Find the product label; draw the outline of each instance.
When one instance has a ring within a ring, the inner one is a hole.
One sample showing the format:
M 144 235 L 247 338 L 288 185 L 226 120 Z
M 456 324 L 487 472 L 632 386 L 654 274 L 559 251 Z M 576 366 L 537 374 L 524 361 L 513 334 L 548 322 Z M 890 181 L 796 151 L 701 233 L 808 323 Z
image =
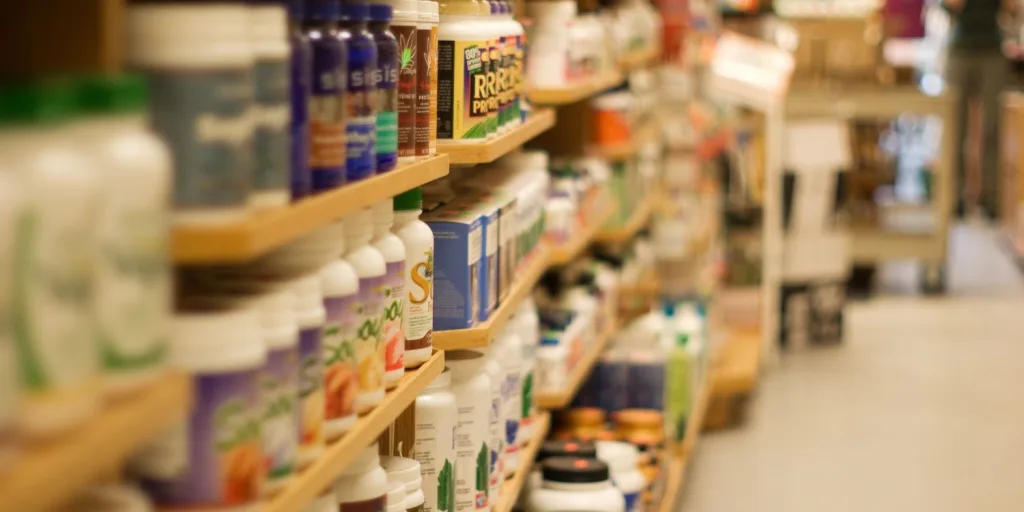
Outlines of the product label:
M 313 75 L 311 95 L 309 99 L 309 156 L 314 190 L 327 190 L 343 184 L 346 178 L 346 105 L 347 55 L 342 47 L 329 43 L 313 45 Z
M 418 75 L 417 30 L 416 26 L 398 25 L 392 25 L 391 29 L 399 43 L 399 64 L 400 68 L 398 82 L 397 110 L 398 114 L 398 151 L 400 157 L 414 157 L 416 153 L 415 139 L 416 135 L 416 116 Z
M 318 327 L 300 329 L 299 350 L 300 364 L 299 397 L 301 404 L 300 430 L 301 436 L 301 446 L 307 448 L 321 447 L 325 444 L 324 419 L 325 403 L 322 329 Z
M 526 427 L 533 423 L 534 399 L 533 385 L 534 375 L 532 371 L 527 371 L 523 378 L 523 384 L 521 398 L 521 412 L 520 427 Z
M 403 328 L 405 276 L 405 261 L 387 262 L 385 301 L 382 329 L 382 335 L 385 346 L 385 371 L 401 370 L 405 369 L 404 356 L 406 346 Z
M 501 388 L 501 392 L 504 410 L 505 426 L 505 454 L 514 454 L 518 452 L 519 448 L 517 441 L 520 424 L 521 402 L 521 377 L 519 367 L 515 367 L 510 369 L 506 368 L 505 378 Z
M 358 370 L 358 384 L 360 393 L 371 393 L 384 388 L 385 358 L 385 345 L 383 341 L 381 325 L 384 317 L 385 294 L 388 289 L 386 274 L 376 277 L 360 278 L 359 283 L 360 306 L 359 325 L 357 332 L 357 341 L 356 358 Z
M 365 51 L 356 51 L 363 49 L 353 47 L 355 43 L 350 42 L 347 93 L 348 117 L 346 121 L 346 174 L 348 181 L 357 181 L 374 175 L 376 171 L 375 135 L 376 131 L 375 103 L 376 93 L 374 78 L 377 71 L 375 52 Z M 369 42 L 375 47 L 375 43 Z
M 343 502 L 339 503 L 338 512 L 385 512 L 387 508 L 386 499 L 386 495 L 382 495 L 382 496 L 361 501 Z
M 632 493 L 623 493 L 625 500 L 625 512 L 635 512 L 639 510 L 639 500 L 640 492 L 634 492 Z
M 254 68 L 254 88 L 255 100 L 251 110 L 254 123 L 253 145 L 255 153 L 254 160 L 253 186 L 256 191 L 275 191 L 288 190 L 290 173 L 289 158 L 290 147 L 289 142 L 290 113 L 289 98 L 289 65 L 287 59 L 273 60 L 260 59 L 256 61 Z
M 403 321 L 405 337 L 405 350 L 412 350 L 432 347 L 433 306 L 433 246 L 418 254 L 408 253 L 406 272 L 405 287 L 408 291 L 404 306 Z
M 500 97 L 503 93 L 501 78 L 503 77 L 503 61 L 501 55 L 500 43 L 498 39 L 494 39 L 489 42 L 489 59 L 490 65 L 487 76 L 488 118 L 488 129 L 491 134 L 498 129 L 498 117 L 499 113 Z
M 299 368 L 299 347 L 269 350 L 267 362 L 261 377 L 261 395 L 264 411 L 260 428 L 265 466 L 268 480 L 280 479 L 289 476 L 295 469 L 299 436 L 300 412 L 298 400 Z
M 524 74 L 523 69 L 526 44 L 526 33 L 519 35 L 516 39 L 516 47 L 514 57 L 514 65 L 515 69 L 514 76 L 514 84 L 515 90 L 510 108 L 509 118 L 517 118 L 521 117 L 521 99 L 524 93 Z
M 433 403 L 434 407 L 428 407 L 417 405 L 415 417 L 415 440 L 413 457 L 421 464 L 422 488 L 425 498 L 424 511 L 429 512 L 449 512 L 455 510 L 456 444 L 457 413 L 452 399 L 450 411 Z
M 308 160 L 309 144 L 309 106 L 307 100 L 311 94 L 312 53 L 308 41 L 293 35 L 291 39 L 290 80 L 290 132 L 291 138 L 289 142 L 291 186 L 293 198 L 301 197 L 310 193 L 312 186 Z
M 437 139 L 485 139 L 487 135 L 488 102 L 487 93 L 487 67 L 484 63 L 489 62 L 489 47 L 485 41 L 457 41 L 443 40 L 439 42 L 438 57 L 438 66 Z
M 417 58 L 418 62 L 416 120 L 415 148 L 417 156 L 425 156 L 429 154 L 430 129 L 430 101 L 431 77 L 434 72 L 431 56 L 431 28 L 422 26 L 417 29 Z
M 498 105 L 497 123 L 499 127 L 506 125 L 508 121 L 508 110 L 511 93 L 513 93 L 513 88 L 510 83 L 510 78 L 513 72 L 511 65 L 513 62 L 514 46 L 508 43 L 514 39 L 514 36 L 501 36 L 498 40 L 497 46 L 500 56 L 500 65 L 498 69 L 496 83 L 499 90 Z
M 502 398 L 500 386 L 492 386 L 489 416 L 490 436 L 489 486 L 491 495 L 496 496 L 499 491 L 499 485 L 504 481 L 504 468 L 502 456 L 504 452 L 504 425 L 502 421 Z
M 470 312 L 470 318 L 478 318 L 481 307 L 480 284 L 480 270 L 482 251 L 482 231 L 478 228 L 469 232 L 468 237 L 468 258 L 470 282 L 469 287 L 469 295 L 468 299 L 471 305 Z
M 491 311 L 498 306 L 498 285 L 499 263 L 498 259 L 499 239 L 499 227 L 498 216 L 491 216 L 486 227 L 485 253 L 486 259 L 484 268 L 487 288 L 486 307 Z
M 398 103 L 399 59 L 397 43 L 393 40 L 378 40 L 378 72 L 374 75 L 377 90 L 376 123 L 376 173 L 390 171 L 396 167 L 398 154 Z
M 359 318 L 359 294 L 338 297 L 325 297 L 324 301 L 326 320 L 323 331 L 324 366 L 325 419 L 329 421 L 346 418 L 355 414 L 355 402 L 358 391 L 357 378 L 357 333 Z
M 430 91 L 429 136 L 429 146 L 431 154 L 435 153 L 436 149 L 437 129 L 437 95 L 438 63 L 438 25 L 431 25 L 430 34 L 430 53 L 429 57 L 430 63 Z
M 183 472 L 170 479 L 144 481 L 143 486 L 158 505 L 166 507 L 221 507 L 255 505 L 259 499 L 264 470 L 260 436 L 260 419 L 262 415 L 259 387 L 260 371 L 255 369 L 236 372 L 194 376 L 193 402 L 187 429 L 188 440 L 180 448 L 187 450 L 187 463 Z
M 502 37 L 502 57 L 505 71 L 504 78 L 502 85 L 503 91 L 501 106 L 500 108 L 502 117 L 501 122 L 505 124 L 518 118 L 518 112 L 513 112 L 513 104 L 517 95 L 517 77 L 518 69 L 516 61 L 517 43 L 517 36 L 510 36 Z
M 196 208 L 244 206 L 247 201 L 253 166 L 253 120 L 249 113 L 253 98 L 252 74 L 247 67 L 232 69 L 173 71 L 148 69 L 151 127 L 169 147 L 175 166 L 173 191 L 175 209 L 180 211 Z

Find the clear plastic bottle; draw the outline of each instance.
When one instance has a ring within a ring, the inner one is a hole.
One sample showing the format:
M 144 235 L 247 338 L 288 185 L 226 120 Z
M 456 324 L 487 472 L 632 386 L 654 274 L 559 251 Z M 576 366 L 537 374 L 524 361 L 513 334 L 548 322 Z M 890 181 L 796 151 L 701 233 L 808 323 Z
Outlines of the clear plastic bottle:
M 405 300 L 405 268 L 407 256 L 402 240 L 390 231 L 394 221 L 393 200 L 386 200 L 373 205 L 373 224 L 374 234 L 373 245 L 383 256 L 386 267 L 386 281 L 387 287 L 384 312 L 381 328 L 383 341 L 385 345 L 385 389 L 392 389 L 396 387 L 404 374 L 405 368 L 404 356 L 405 352 L 405 341 L 403 317 Z
M 441 374 L 437 376 L 415 400 L 416 413 L 414 456 L 421 466 L 422 486 L 425 498 L 424 512 L 437 512 L 454 510 L 455 477 L 456 459 L 455 438 L 458 421 L 458 406 L 451 387 L 452 371 L 446 368 Z
M 347 94 L 346 102 L 349 116 L 346 120 L 346 175 L 349 182 L 363 180 L 376 174 L 376 149 L 375 149 L 377 89 L 374 77 L 378 69 L 377 45 L 373 35 L 368 29 L 369 13 L 368 3 L 361 1 L 346 1 L 341 4 L 342 15 L 339 33 L 339 37 L 345 41 L 348 51 Z
M 254 158 L 253 173 L 253 189 L 249 198 L 249 205 L 258 211 L 283 207 L 290 202 L 290 125 L 289 62 L 291 51 L 289 44 L 287 14 L 284 6 L 274 2 L 254 2 L 248 4 L 249 20 L 249 36 L 254 55 L 253 73 L 254 99 L 251 109 L 254 124 L 253 141 Z
M 345 218 L 345 239 L 346 251 L 344 258 L 353 268 L 359 278 L 360 299 L 356 349 L 356 362 L 359 390 L 356 400 L 356 412 L 361 415 L 368 412 L 383 400 L 385 392 L 384 382 L 385 376 L 385 348 L 380 327 L 384 317 L 385 294 L 388 288 L 385 261 L 380 252 L 370 244 L 373 233 L 373 218 L 370 208 L 365 208 Z
M 406 255 L 404 284 L 405 298 L 403 309 L 403 331 L 405 339 L 405 348 L 404 359 L 406 368 L 416 368 L 429 359 L 432 349 L 433 307 L 433 269 L 434 247 L 433 232 L 427 224 L 418 219 L 422 211 L 422 189 L 416 188 L 395 196 L 393 203 L 395 224 L 392 231 L 402 241 Z
M 356 419 L 355 402 L 359 392 L 357 355 L 358 350 L 357 331 L 359 327 L 360 285 L 355 269 L 345 260 L 338 258 L 325 266 L 320 272 L 326 316 L 323 333 L 325 413 L 325 435 L 327 440 L 337 439 L 355 425 Z M 344 241 L 338 243 L 339 252 L 344 252 Z

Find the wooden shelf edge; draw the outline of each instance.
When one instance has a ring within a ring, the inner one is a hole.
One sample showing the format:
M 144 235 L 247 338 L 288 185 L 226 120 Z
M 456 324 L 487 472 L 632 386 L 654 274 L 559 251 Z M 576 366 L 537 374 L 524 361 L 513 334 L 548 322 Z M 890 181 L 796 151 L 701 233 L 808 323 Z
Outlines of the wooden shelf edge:
M 545 243 L 541 243 L 533 252 L 524 268 L 516 273 L 518 277 L 512 289 L 501 304 L 491 315 L 487 321 L 471 329 L 464 329 L 433 332 L 432 347 L 441 350 L 447 350 L 481 348 L 487 347 L 494 335 L 504 327 L 521 302 L 532 292 L 534 286 L 549 266 L 550 249 Z
M 571 104 L 591 97 L 620 84 L 625 80 L 623 74 L 616 70 L 579 80 L 562 88 L 542 88 L 530 87 L 527 94 L 530 101 L 537 104 L 549 106 Z
M 591 373 L 597 361 L 614 336 L 618 331 L 617 323 L 613 320 L 604 330 L 595 342 L 582 357 L 573 370 L 568 380 L 566 389 L 556 392 L 538 392 L 535 397 L 536 407 L 550 410 L 563 408 L 570 404 L 578 391 Z
M 448 174 L 448 156 L 439 154 L 400 167 L 390 172 L 304 199 L 275 211 L 256 214 L 237 224 L 209 227 L 173 227 L 171 233 L 171 250 L 173 262 L 181 264 L 216 263 L 239 263 L 261 256 L 348 214 L 444 176 Z
M 186 416 L 191 405 L 192 393 L 192 378 L 184 373 L 171 373 L 152 384 L 110 404 L 105 405 L 97 417 L 62 437 L 36 446 L 27 446 L 19 453 L 14 465 L 6 469 L 0 481 L 0 510 L 15 511 L 48 510 L 60 505 L 91 484 L 99 477 L 115 473 L 127 458 L 141 446 L 162 433 L 169 427 Z
M 544 108 L 533 111 L 525 122 L 512 130 L 489 141 L 469 143 L 459 142 L 446 142 L 438 141 L 437 150 L 439 154 L 446 154 L 450 159 L 450 164 L 478 164 L 489 163 L 514 150 L 535 137 L 553 127 L 556 119 L 555 109 Z
M 261 507 L 260 512 L 293 512 L 301 510 L 332 484 L 346 467 L 389 426 L 444 369 L 444 355 L 442 351 L 436 351 L 426 363 L 416 370 L 407 372 L 397 388 L 387 393 L 384 401 L 369 413 L 359 418 L 354 428 L 337 441 L 328 445 L 323 455 L 301 473 L 279 494 Z
M 624 71 L 629 71 L 633 69 L 646 66 L 660 58 L 662 52 L 660 47 L 655 46 L 644 50 L 636 51 L 630 53 L 622 56 L 618 60 L 619 67 Z
M 616 206 L 612 203 L 605 206 L 603 210 L 578 234 L 566 243 L 557 245 L 553 247 L 550 257 L 550 265 L 555 266 L 564 265 L 569 263 L 573 260 L 587 247 L 593 242 L 597 234 L 610 217 L 614 214 Z
M 648 197 L 643 199 L 623 226 L 615 229 L 601 230 L 596 234 L 595 241 L 601 243 L 623 243 L 632 240 L 640 230 L 644 228 L 648 223 L 652 216 L 654 208 L 654 200 Z
M 519 467 L 514 475 L 504 482 L 498 502 L 493 505 L 492 512 L 510 512 L 516 503 L 519 494 L 530 474 L 540 448 L 546 438 L 550 425 L 550 414 L 545 411 L 538 411 L 533 426 L 533 436 L 522 450 L 520 454 Z

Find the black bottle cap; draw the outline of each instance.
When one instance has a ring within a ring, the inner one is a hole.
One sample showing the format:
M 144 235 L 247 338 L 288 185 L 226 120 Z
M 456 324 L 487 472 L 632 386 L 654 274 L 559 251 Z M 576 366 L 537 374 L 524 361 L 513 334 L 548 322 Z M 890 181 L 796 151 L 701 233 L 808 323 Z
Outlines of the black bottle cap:
M 553 457 L 544 461 L 542 467 L 543 480 L 561 483 L 598 483 L 609 480 L 609 470 L 607 464 L 599 460 L 575 457 Z

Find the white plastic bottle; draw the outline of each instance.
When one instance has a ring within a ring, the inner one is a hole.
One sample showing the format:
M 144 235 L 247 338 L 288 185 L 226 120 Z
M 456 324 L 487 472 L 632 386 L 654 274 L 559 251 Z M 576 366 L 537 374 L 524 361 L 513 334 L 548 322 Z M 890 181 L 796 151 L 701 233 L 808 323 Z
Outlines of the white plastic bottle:
M 458 408 L 458 423 L 456 431 L 456 460 L 455 511 L 481 511 L 490 510 L 491 505 L 488 499 L 489 489 L 489 450 L 487 441 L 489 437 L 490 379 L 485 370 L 485 357 L 481 352 L 466 350 L 446 351 L 446 363 L 452 374 L 452 389 Z
M 415 436 L 414 457 L 420 463 L 425 504 L 424 508 L 425 512 L 438 512 L 454 510 L 456 452 L 455 441 L 457 427 L 458 407 L 451 386 L 452 371 L 447 369 L 440 373 L 415 400 Z
M 287 11 L 282 3 L 259 2 L 248 4 L 249 18 L 249 36 L 254 55 L 254 62 L 252 75 L 254 96 L 251 109 L 253 124 L 253 188 L 249 198 L 249 205 L 256 210 L 265 210 L 286 206 L 290 199 L 290 120 L 291 116 L 290 73 L 290 59 L 291 51 L 289 43 Z
M 387 289 L 386 278 L 386 264 L 380 252 L 370 244 L 373 233 L 372 213 L 368 207 L 345 218 L 345 239 L 346 251 L 344 258 L 353 268 L 359 278 L 360 313 L 358 319 L 356 356 L 359 391 L 355 402 L 357 414 L 366 414 L 383 400 L 385 392 L 384 383 L 385 372 L 383 339 L 380 327 L 384 316 L 385 293 Z
M 266 475 L 263 489 L 264 495 L 273 495 L 282 490 L 296 472 L 299 440 L 299 420 L 298 393 L 300 372 L 299 361 L 299 334 L 295 314 L 295 296 L 285 289 L 266 293 L 257 300 L 263 336 L 267 349 L 267 361 L 261 375 L 261 396 L 264 412 L 261 422 L 261 436 L 266 467 Z
M 414 459 L 392 456 L 381 457 L 381 464 L 387 473 L 390 481 L 399 481 L 403 486 L 403 511 L 414 512 L 422 512 L 424 507 L 424 494 L 421 489 L 422 481 L 420 464 Z M 387 506 L 391 507 L 390 501 Z
M 533 438 L 533 418 L 536 413 L 536 409 L 534 396 L 536 355 L 540 339 L 540 325 L 536 305 L 531 296 L 521 302 L 513 320 L 519 334 L 523 349 L 522 353 L 521 376 L 522 387 L 520 415 L 519 435 L 525 442 Z
M 4 155 L 4 167 L 21 181 L 26 215 L 33 221 L 19 223 L 18 235 L 23 241 L 15 254 L 10 313 L 15 343 L 19 356 L 21 380 L 24 396 L 18 426 L 31 437 L 47 438 L 65 432 L 89 418 L 97 409 L 99 402 L 99 361 L 90 293 L 95 242 L 95 215 L 100 187 L 98 170 L 91 159 L 78 149 L 67 123 L 76 112 L 73 91 L 62 84 L 8 85 L 0 93 L 0 100 L 17 108 L 4 108 L 0 116 L 0 154 Z
M 625 501 L 622 493 L 612 486 L 608 466 L 600 460 L 569 457 L 554 457 L 544 461 L 542 467 L 543 478 L 541 488 L 533 490 L 530 494 L 527 512 L 625 512 Z
M 505 435 L 504 444 L 504 469 L 506 477 L 512 475 L 519 467 L 520 448 L 525 444 L 526 439 L 521 436 L 519 426 L 521 415 L 521 401 L 522 387 L 521 372 L 523 347 L 519 336 L 510 325 L 499 336 L 496 341 L 501 360 L 504 379 L 501 388 L 503 411 L 501 416 L 505 419 L 504 431 Z
M 96 226 L 98 250 L 94 268 L 93 303 L 102 359 L 104 389 L 109 394 L 119 395 L 149 383 L 164 370 L 167 348 L 167 335 L 170 310 L 170 265 L 168 254 L 169 197 L 171 174 L 170 154 L 162 142 L 148 131 L 146 126 L 147 90 L 142 77 L 131 75 L 105 75 L 84 80 L 78 83 L 78 102 L 85 116 L 75 124 L 80 146 L 99 165 L 100 201 Z
M 502 388 L 505 376 L 501 361 L 502 358 L 500 348 L 492 344 L 486 355 L 485 369 L 491 381 L 489 420 L 490 435 L 488 439 L 490 456 L 489 463 L 489 499 L 493 502 L 497 500 L 506 475 L 504 468 L 505 450 L 504 446 L 505 442 L 505 409 L 503 405 Z
M 324 423 L 325 403 L 323 355 L 323 331 L 326 315 L 323 298 L 321 278 L 315 274 L 295 279 L 289 286 L 295 298 L 295 315 L 299 330 L 299 362 L 301 370 L 299 388 L 299 399 L 301 403 L 300 424 L 300 445 L 298 459 L 298 468 L 304 468 L 313 463 L 325 451 L 325 427 Z
M 334 483 L 334 490 L 338 503 L 338 512 L 359 512 L 371 510 L 379 511 L 386 509 L 386 497 L 388 490 L 388 479 L 386 473 L 380 464 L 377 443 L 373 443 L 358 455 L 354 461 L 342 471 L 340 478 Z
M 394 213 L 394 234 L 402 241 L 406 254 L 404 286 L 405 296 L 403 307 L 403 331 L 405 339 L 405 347 L 404 360 L 406 368 L 416 368 L 429 359 L 432 349 L 433 311 L 433 273 L 434 245 L 433 232 L 427 224 L 418 219 L 422 211 L 422 189 L 415 188 L 396 196 L 393 201 Z
M 323 332 L 323 363 L 325 406 L 325 436 L 327 440 L 337 439 L 354 426 L 357 417 L 355 403 L 359 392 L 357 350 L 357 330 L 359 326 L 358 312 L 360 296 L 359 279 L 353 267 L 345 260 L 338 258 L 325 266 L 320 272 L 326 317 Z M 338 247 L 340 252 L 344 252 L 344 241 Z
M 373 226 L 374 232 L 373 245 L 383 256 L 386 267 L 386 282 L 387 286 L 383 322 L 381 327 L 385 348 L 385 387 L 390 390 L 396 387 L 404 374 L 405 368 L 404 356 L 405 350 L 405 339 L 403 322 L 405 287 L 405 268 L 407 256 L 402 240 L 390 231 L 394 221 L 393 200 L 379 202 L 373 206 Z
M 640 495 L 647 486 L 647 480 L 638 468 L 638 451 L 635 446 L 625 442 L 609 441 L 596 441 L 597 458 L 603 461 L 608 465 L 611 479 L 616 488 L 623 494 L 625 500 L 626 512 L 634 512 L 642 509 L 642 504 L 639 499 Z

